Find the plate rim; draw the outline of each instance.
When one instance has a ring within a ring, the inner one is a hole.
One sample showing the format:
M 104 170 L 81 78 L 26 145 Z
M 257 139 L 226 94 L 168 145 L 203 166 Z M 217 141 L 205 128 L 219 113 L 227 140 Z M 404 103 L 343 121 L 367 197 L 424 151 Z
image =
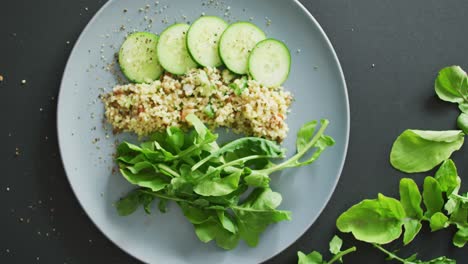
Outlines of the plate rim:
M 295 244 L 308 231 L 321 215 L 335 192 L 338 183 L 341 177 L 346 162 L 349 144 L 350 132 L 350 107 L 348 90 L 344 73 L 340 62 L 333 45 L 320 24 L 306 7 L 298 0 L 287 0 L 296 4 L 309 19 L 314 23 L 327 46 L 338 69 L 339 75 L 339 81 L 343 88 L 345 103 L 346 118 L 345 125 L 346 126 L 343 158 L 339 166 L 338 172 L 332 187 L 323 204 L 319 210 L 317 216 L 311 219 L 307 226 L 296 239 L 273 255 L 260 261 L 259 263 L 264 263 L 274 258 Z M 63 157 L 61 140 L 62 134 L 60 131 L 60 116 L 62 116 L 60 110 L 63 103 L 62 96 L 65 79 L 65 74 L 70 66 L 70 60 L 77 51 L 77 47 L 82 41 L 83 35 L 91 26 L 104 10 L 112 3 L 119 0 L 109 0 L 96 12 L 81 31 L 79 36 L 76 40 L 66 62 L 62 75 L 57 99 L 56 120 L 56 125 L 57 139 L 61 162 L 69 185 L 73 194 L 84 212 L 91 222 L 97 229 L 102 234 L 118 248 L 135 259 L 145 263 L 142 259 L 118 244 L 115 240 L 110 238 L 95 222 L 90 214 L 82 202 L 70 180 L 69 173 Z

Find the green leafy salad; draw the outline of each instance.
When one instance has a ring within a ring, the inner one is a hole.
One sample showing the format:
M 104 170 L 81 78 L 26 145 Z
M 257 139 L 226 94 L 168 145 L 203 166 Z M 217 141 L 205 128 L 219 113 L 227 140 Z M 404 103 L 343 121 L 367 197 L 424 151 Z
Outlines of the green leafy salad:
M 435 82 L 436 93 L 440 99 L 457 104 L 462 112 L 457 123 L 460 130 L 436 131 L 415 130 L 411 129 L 405 131 L 395 140 L 390 156 L 390 162 L 394 168 L 406 173 L 427 172 L 439 166 L 433 177 L 429 176 L 425 177 L 422 186 L 422 193 L 415 180 L 408 178 L 401 179 L 399 186 L 400 200 L 378 193 L 377 199 L 367 199 L 355 205 L 339 216 L 335 224 L 339 231 L 352 234 L 356 240 L 370 243 L 377 249 L 387 255 L 389 259 L 406 264 L 455 264 L 456 261 L 444 256 L 426 261 L 419 260 L 416 253 L 404 259 L 382 246 L 402 238 L 403 246 L 410 244 L 420 231 L 424 223 L 428 224 L 432 232 L 451 227 L 454 233 L 452 241 L 453 245 L 460 248 L 464 247 L 468 241 L 468 192 L 462 192 L 461 180 L 454 162 L 450 159 L 453 153 L 463 147 L 465 135 L 468 131 L 468 76 L 459 66 L 451 66 L 441 70 Z M 343 256 L 357 250 L 355 246 L 341 252 L 342 240 L 335 236 L 330 243 L 331 261 L 325 261 L 320 253 L 315 251 L 307 255 L 298 251 L 299 264 L 330 264 L 341 260 Z
M 142 206 L 147 213 L 151 213 L 152 204 L 157 200 L 159 211 L 166 212 L 167 202 L 176 202 L 188 221 L 193 224 L 197 236 L 203 242 L 215 241 L 218 246 L 225 249 L 234 249 L 241 238 L 251 247 L 258 245 L 260 234 L 271 224 L 291 219 L 291 212 L 277 209 L 282 200 L 281 194 L 273 191 L 270 187 L 270 174 L 284 169 L 305 166 L 315 162 L 326 148 L 334 145 L 334 139 L 324 134 L 329 122 L 325 120 L 306 123 L 298 132 L 296 141 L 297 153 L 289 159 L 280 161 L 285 155 L 285 150 L 275 142 L 255 137 L 246 137 L 235 140 L 221 146 L 216 142 L 218 135 L 211 132 L 193 113 L 185 117 L 194 128 L 189 134 L 175 127 L 168 128 L 166 132 L 153 134 L 148 142 L 143 143 L 139 146 L 126 142 L 121 143 L 117 150 L 117 162 L 121 173 L 126 180 L 139 187 L 117 202 L 116 207 L 121 216 L 130 215 Z

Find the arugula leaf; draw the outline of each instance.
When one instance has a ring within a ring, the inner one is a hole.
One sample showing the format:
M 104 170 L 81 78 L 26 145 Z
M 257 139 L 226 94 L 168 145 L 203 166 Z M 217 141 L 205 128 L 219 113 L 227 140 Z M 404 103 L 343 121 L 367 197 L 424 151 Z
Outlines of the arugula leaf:
M 240 237 L 245 240 L 248 245 L 252 247 L 256 246 L 258 243 L 260 234 L 271 224 L 286 220 L 291 220 L 291 212 L 276 210 L 282 200 L 281 194 L 274 192 L 268 188 L 263 189 L 261 188 L 256 188 L 241 205 L 231 207 L 234 213 L 236 221 L 238 224 Z
M 404 233 L 403 240 L 404 245 L 407 245 L 413 241 L 416 236 L 420 231 L 422 227 L 421 221 L 413 219 L 408 219 L 403 221 L 405 222 L 403 223 L 405 231 Z
M 461 181 L 459 176 L 458 175 L 457 169 L 454 162 L 450 159 L 445 161 L 444 161 L 438 170 L 435 175 L 435 178 L 440 185 L 441 191 L 445 192 L 449 195 L 459 188 L 460 184 Z
M 457 120 L 457 124 L 460 129 L 466 134 L 468 134 L 468 112 L 463 112 L 465 113 L 461 113 Z
M 427 210 L 424 217 L 431 218 L 436 212 L 441 212 L 444 205 L 444 201 L 441 187 L 439 183 L 435 178 L 429 176 L 425 178 L 423 188 L 423 200 Z
M 298 256 L 298 264 L 321 264 L 328 263 L 323 261 L 323 257 L 322 256 L 319 252 L 315 251 L 314 251 L 307 255 L 299 251 L 297 254 Z
M 373 200 L 365 200 L 355 205 L 339 216 L 336 223 L 338 229 L 342 232 L 347 233 L 351 232 L 356 239 L 366 242 L 371 243 L 386 244 L 400 237 L 402 230 L 403 221 L 406 216 L 404 209 L 400 202 L 398 200 L 379 194 L 377 199 Z
M 453 238 L 453 244 L 458 247 L 461 248 L 465 246 L 468 241 L 468 226 L 467 226 L 460 228 L 456 233 Z
M 222 196 L 227 195 L 235 191 L 238 187 L 240 179 L 242 173 L 240 170 L 239 172 L 235 172 L 228 176 L 222 178 L 218 176 L 214 178 L 205 180 L 196 185 L 193 190 L 196 193 L 203 196 Z
M 453 152 L 459 150 L 463 144 L 464 140 L 464 136 L 463 132 L 459 130 L 447 131 L 432 131 L 410 130 L 406 130 L 396 140 L 391 150 L 390 161 L 393 167 L 406 173 L 424 172 L 432 169 L 451 156 Z
M 139 163 L 132 167 L 128 167 L 124 169 L 120 169 L 121 173 L 127 181 L 135 185 L 142 187 L 150 188 L 153 191 L 158 191 L 163 189 L 170 184 L 169 182 L 161 177 L 158 173 L 154 171 L 154 167 L 150 163 L 151 169 L 144 168 L 142 167 L 149 164 L 143 162 L 143 163 Z M 137 165 L 141 165 L 141 167 L 137 167 Z M 142 164 L 145 163 L 145 165 Z
M 244 178 L 245 183 L 250 186 L 255 187 L 267 188 L 269 185 L 271 179 L 270 178 L 267 174 L 263 174 L 255 171 L 245 177 Z
M 329 249 L 331 253 L 335 255 L 339 253 L 341 250 L 342 245 L 343 243 L 342 239 L 335 235 L 332 239 L 329 244 Z
M 443 214 L 444 213 L 438 212 L 434 214 L 433 214 L 430 219 L 430 223 L 431 231 L 436 231 L 445 228 L 449 226 L 448 217 Z
M 154 197 L 141 192 L 141 191 L 137 189 L 129 193 L 124 197 L 117 202 L 116 205 L 117 211 L 120 216 L 127 216 L 133 213 L 137 210 L 140 205 L 143 205 L 144 209 L 147 214 L 150 214 L 150 206 L 154 200 Z
M 457 66 L 451 66 L 445 68 L 440 71 L 435 83 L 435 89 L 437 94 L 440 99 L 449 102 L 455 103 L 459 103 L 468 102 L 468 81 L 466 72 L 463 71 L 461 67 Z
M 421 203 L 422 199 L 417 185 L 413 179 L 405 178 L 400 181 L 400 186 L 399 190 L 400 194 L 400 200 L 403 207 L 405 211 L 407 216 L 417 220 L 421 220 L 423 216 L 423 212 L 421 208 Z
M 297 152 L 301 151 L 305 148 L 307 144 L 312 138 L 315 132 L 318 122 L 314 120 L 303 125 L 300 129 L 297 134 L 296 145 Z

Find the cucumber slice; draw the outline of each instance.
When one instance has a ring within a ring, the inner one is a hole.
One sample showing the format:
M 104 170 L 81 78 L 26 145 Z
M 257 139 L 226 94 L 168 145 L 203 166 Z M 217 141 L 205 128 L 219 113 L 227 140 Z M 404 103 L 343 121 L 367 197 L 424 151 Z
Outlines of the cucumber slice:
M 200 65 L 206 67 L 218 67 L 222 65 L 222 62 L 218 52 L 219 46 L 219 41 L 224 31 L 229 25 L 221 18 L 213 16 L 203 16 L 196 20 L 191 26 L 187 34 L 187 47 L 192 58 Z
M 163 72 L 163 69 L 158 61 L 157 50 L 158 36 L 154 34 L 146 32 L 137 32 L 128 36 L 122 45 L 119 52 L 119 58 L 118 58 L 120 67 L 124 75 L 131 81 L 137 83 L 149 83 L 159 78 Z
M 248 71 L 248 61 L 250 53 L 257 43 L 265 39 L 266 35 L 263 31 L 253 24 L 248 22 L 237 22 L 230 25 L 224 32 L 221 38 L 219 46 L 219 51 L 221 58 L 228 69 L 237 74 L 246 74 Z
M 192 59 L 188 52 L 186 45 L 186 35 L 190 25 L 184 24 L 174 24 L 166 29 L 161 33 L 157 47 L 157 52 L 160 64 L 167 71 L 173 74 L 181 75 L 186 73 L 189 70 L 197 67 L 197 65 Z
M 290 71 L 291 61 L 290 51 L 283 42 L 273 39 L 266 39 L 266 40 L 259 42 L 253 50 L 249 58 L 249 71 L 251 76 L 256 80 L 269 87 L 276 87 L 282 85 L 287 79 Z

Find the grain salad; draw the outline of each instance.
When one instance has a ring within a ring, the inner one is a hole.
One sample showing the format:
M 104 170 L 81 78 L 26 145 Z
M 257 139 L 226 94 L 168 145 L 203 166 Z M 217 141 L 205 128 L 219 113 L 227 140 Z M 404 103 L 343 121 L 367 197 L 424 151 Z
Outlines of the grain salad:
M 185 119 L 188 114 L 193 113 L 212 129 L 219 127 L 231 128 L 234 132 L 254 136 L 262 137 L 280 142 L 287 136 L 288 127 L 285 121 L 292 101 L 292 94 L 281 87 L 267 87 L 254 80 L 234 76 L 227 71 L 207 67 L 202 69 L 192 69 L 186 75 L 176 76 L 166 73 L 158 80 L 148 84 L 131 84 L 115 86 L 112 92 L 101 96 L 105 106 L 105 116 L 116 132 L 133 132 L 140 136 L 145 136 L 157 131 L 162 131 L 172 126 L 188 129 L 188 124 Z

